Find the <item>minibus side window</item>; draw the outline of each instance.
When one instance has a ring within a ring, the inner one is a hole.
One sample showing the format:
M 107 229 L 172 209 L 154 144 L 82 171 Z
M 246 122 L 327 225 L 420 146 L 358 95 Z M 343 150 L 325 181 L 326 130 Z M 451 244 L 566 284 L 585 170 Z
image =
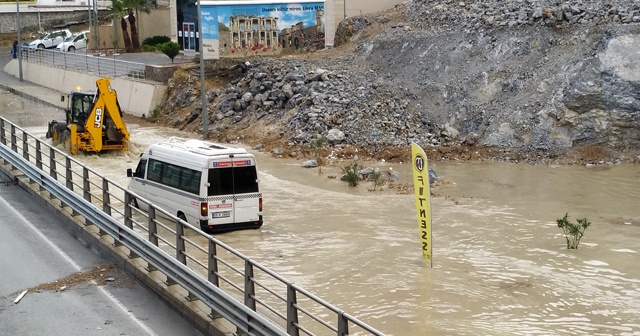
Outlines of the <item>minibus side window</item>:
M 189 168 L 183 167 L 168 163 L 150 159 L 149 162 L 148 174 L 147 179 L 168 186 L 195 194 L 199 194 L 200 186 L 200 182 L 202 174 L 201 172 Z
M 160 182 L 161 180 L 162 166 L 162 162 L 157 161 L 150 158 L 149 163 L 147 179 L 151 181 Z
M 186 168 L 182 168 L 180 178 L 180 189 L 194 194 L 199 194 L 200 186 L 201 172 Z
M 180 173 L 179 169 L 180 168 L 173 165 L 164 163 L 164 167 L 162 171 L 163 172 L 162 177 L 161 183 L 171 187 L 178 188 L 179 184 L 179 173 Z

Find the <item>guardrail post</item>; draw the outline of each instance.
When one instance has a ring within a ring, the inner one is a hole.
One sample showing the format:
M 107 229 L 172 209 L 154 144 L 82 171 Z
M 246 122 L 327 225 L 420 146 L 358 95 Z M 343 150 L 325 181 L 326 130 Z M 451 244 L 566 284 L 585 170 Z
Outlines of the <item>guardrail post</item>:
M 245 260 L 245 266 L 244 279 L 245 283 L 244 290 L 244 305 L 256 312 L 255 290 L 253 265 L 250 260 Z
M 149 204 L 148 209 L 148 230 L 149 240 L 153 245 L 158 246 L 157 225 L 156 223 L 155 208 Z M 147 271 L 151 272 L 157 270 L 157 268 L 151 264 L 147 263 Z
M 40 170 L 42 170 L 42 159 L 41 146 L 41 142 L 38 140 L 36 140 L 36 150 L 35 148 L 36 154 L 36 167 Z
M 132 216 L 131 204 L 132 202 L 132 197 L 130 193 L 125 191 L 124 200 L 124 225 L 130 229 L 133 229 Z
M 111 215 L 110 198 L 109 188 L 109 184 L 107 180 L 103 178 L 102 181 L 102 196 L 103 202 L 102 206 L 103 212 L 104 212 L 109 215 Z
M 153 245 L 158 246 L 157 228 L 155 212 L 155 208 L 149 205 L 148 208 L 148 230 L 149 240 Z
M 12 124 L 11 127 L 11 149 L 15 152 L 17 153 L 17 149 L 16 136 L 15 131 L 16 133 L 15 127 L 16 129 L 15 125 Z
M 65 162 L 66 168 L 65 166 L 66 176 L 66 187 L 71 190 L 74 191 L 73 176 L 71 168 L 71 159 L 68 157 L 67 156 Z
M 5 127 L 5 123 L 4 119 L 0 119 L 0 142 L 4 145 L 6 145 L 6 140 Z
M 29 153 L 29 149 L 28 142 L 27 133 L 23 131 L 23 140 L 22 138 L 23 146 L 23 158 L 28 161 L 29 161 L 30 158 Z
M 347 336 L 349 335 L 348 326 L 348 321 L 345 317 L 343 311 L 340 311 L 338 315 L 338 336 Z
M 208 280 L 217 287 L 219 287 L 218 267 L 217 252 L 217 246 L 213 240 L 209 238 L 209 246 L 208 269 Z
M 212 240 L 214 239 L 209 239 L 208 250 L 209 248 L 208 267 L 208 281 L 217 287 L 219 287 L 218 265 L 217 254 L 217 244 Z M 212 309 L 209 317 L 213 319 L 218 318 L 222 316 L 221 314 Z
M 176 259 L 180 262 L 185 265 L 187 264 L 186 260 L 184 236 L 184 228 L 181 220 L 177 218 L 176 223 Z
M 90 191 L 89 172 L 88 168 L 87 167 L 83 167 L 83 198 L 89 202 L 91 202 L 92 201 Z
M 290 282 L 287 287 L 287 334 L 294 336 L 299 336 L 299 327 L 297 303 L 297 298 L 296 291 Z
M 50 147 L 50 151 L 49 156 L 50 160 L 49 169 L 50 170 L 49 174 L 53 179 L 57 180 L 56 164 L 55 157 L 55 152 L 53 148 L 54 147 Z

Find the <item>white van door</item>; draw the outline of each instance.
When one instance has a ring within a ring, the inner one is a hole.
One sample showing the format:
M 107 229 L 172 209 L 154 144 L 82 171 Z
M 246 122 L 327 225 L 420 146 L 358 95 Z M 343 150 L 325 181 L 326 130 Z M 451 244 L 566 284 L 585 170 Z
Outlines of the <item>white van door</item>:
M 257 172 L 254 159 L 246 158 L 234 158 L 233 160 L 213 162 L 213 167 L 208 170 L 208 196 L 210 215 L 210 223 L 214 225 L 218 224 L 250 222 L 259 220 L 259 193 L 257 176 Z
M 137 194 L 139 197 L 147 199 L 148 195 L 146 185 L 146 173 L 147 159 L 143 157 L 139 162 L 137 167 L 133 174 L 133 175 L 129 182 L 128 189 Z M 140 205 L 144 206 L 144 210 L 146 210 L 146 204 L 136 201 L 136 205 Z
M 209 169 L 207 174 L 208 178 L 207 198 L 209 205 L 209 225 L 215 225 L 233 223 L 235 222 L 234 212 L 233 177 L 233 170 L 232 163 L 229 159 L 228 161 L 215 161 Z
M 233 160 L 233 167 L 234 193 L 234 216 L 236 222 L 251 222 L 259 220 L 259 205 L 260 199 L 257 172 L 255 162 L 249 159 L 243 160 Z

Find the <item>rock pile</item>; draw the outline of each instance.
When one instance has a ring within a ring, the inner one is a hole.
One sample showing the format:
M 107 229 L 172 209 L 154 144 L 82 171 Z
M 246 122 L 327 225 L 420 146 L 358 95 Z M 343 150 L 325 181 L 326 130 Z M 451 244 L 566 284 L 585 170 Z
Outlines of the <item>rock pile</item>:
M 550 26 L 581 24 L 590 25 L 617 23 L 627 24 L 640 22 L 640 2 L 631 0 L 623 1 L 582 0 L 563 1 L 551 0 L 463 1 L 441 0 L 417 0 L 406 3 L 408 16 L 415 23 L 423 27 L 429 26 L 450 27 L 462 28 L 468 30 L 476 30 L 536 24 Z
M 535 1 L 531 0 L 470 2 L 441 0 L 431 1 L 409 1 L 386 13 L 351 18 L 341 23 L 337 35 L 352 46 L 347 53 L 333 57 L 317 57 L 257 58 L 225 88 L 208 92 L 210 124 L 216 132 L 232 134 L 256 124 L 275 126 L 281 139 L 292 144 L 306 144 L 323 135 L 333 145 L 356 145 L 374 152 L 386 146 L 407 146 L 411 141 L 426 146 L 458 145 L 462 144 L 529 148 L 542 151 L 591 144 L 640 149 L 640 74 L 631 70 L 640 68 L 637 52 L 640 46 L 640 1 Z M 175 116 L 173 125 L 182 126 L 200 120 L 198 79 L 192 76 L 187 82 L 173 85 L 169 102 L 164 108 L 163 115 L 171 115 L 176 108 L 191 108 L 189 117 Z M 375 34 L 366 30 L 378 25 Z

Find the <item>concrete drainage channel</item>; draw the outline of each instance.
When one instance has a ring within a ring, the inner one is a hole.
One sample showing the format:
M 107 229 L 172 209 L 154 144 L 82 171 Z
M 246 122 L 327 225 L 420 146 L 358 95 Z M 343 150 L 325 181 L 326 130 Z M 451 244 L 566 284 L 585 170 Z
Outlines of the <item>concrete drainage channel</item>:
M 111 236 L 102 233 L 97 226 L 86 222 L 85 218 L 75 212 L 72 208 L 53 196 L 50 192 L 42 189 L 38 184 L 33 182 L 19 170 L 15 168 L 3 158 L 0 170 L 12 178 L 1 183 L 17 184 L 31 195 L 36 202 L 69 227 L 77 238 L 95 248 L 103 255 L 112 260 L 122 269 L 133 276 L 148 288 L 153 291 L 174 308 L 188 321 L 193 324 L 204 334 L 215 336 L 228 336 L 235 335 L 235 326 L 222 317 L 214 318 L 211 314 L 211 309 L 199 300 L 189 300 L 187 291 L 183 289 L 180 285 L 171 283 L 167 276 L 159 271 L 149 267 L 148 263 L 141 258 L 131 254 L 129 249 L 115 242 Z

